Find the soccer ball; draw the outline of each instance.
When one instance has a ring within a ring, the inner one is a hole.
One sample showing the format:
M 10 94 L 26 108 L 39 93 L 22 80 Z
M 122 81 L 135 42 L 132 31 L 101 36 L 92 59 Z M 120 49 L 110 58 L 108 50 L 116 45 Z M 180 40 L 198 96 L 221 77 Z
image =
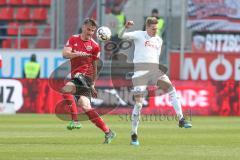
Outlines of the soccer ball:
M 110 40 L 111 36 L 111 31 L 108 27 L 104 26 L 102 26 L 98 28 L 96 33 L 97 39 L 101 41 L 105 41 Z

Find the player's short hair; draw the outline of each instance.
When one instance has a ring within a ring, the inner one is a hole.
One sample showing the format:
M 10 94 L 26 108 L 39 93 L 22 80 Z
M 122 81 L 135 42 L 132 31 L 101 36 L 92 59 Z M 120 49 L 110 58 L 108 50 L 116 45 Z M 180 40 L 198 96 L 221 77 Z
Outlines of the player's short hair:
M 158 24 L 158 21 L 156 17 L 148 17 L 146 20 L 146 26 L 150 26 L 152 24 Z
M 97 20 L 95 20 L 91 18 L 86 18 L 88 19 L 85 19 L 83 23 L 84 25 L 89 24 L 92 26 L 93 26 L 97 27 L 98 25 L 96 21 Z

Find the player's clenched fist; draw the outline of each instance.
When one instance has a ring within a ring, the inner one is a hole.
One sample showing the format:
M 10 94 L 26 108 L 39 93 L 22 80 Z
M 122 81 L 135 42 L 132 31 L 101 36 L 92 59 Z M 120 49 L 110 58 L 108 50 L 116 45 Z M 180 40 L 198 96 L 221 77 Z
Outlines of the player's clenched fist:
M 125 25 L 125 28 L 129 28 L 133 26 L 134 24 L 134 22 L 132 21 L 127 21 Z

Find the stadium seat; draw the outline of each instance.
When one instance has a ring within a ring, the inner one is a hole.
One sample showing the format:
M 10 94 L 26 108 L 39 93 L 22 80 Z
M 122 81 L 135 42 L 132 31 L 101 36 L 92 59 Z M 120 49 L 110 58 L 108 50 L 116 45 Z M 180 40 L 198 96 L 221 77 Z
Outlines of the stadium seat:
M 43 8 L 37 8 L 33 10 L 33 13 L 31 19 L 34 20 L 39 20 L 44 21 L 42 20 L 47 20 L 47 9 Z
M 21 35 L 32 36 L 36 36 L 38 33 L 37 25 L 34 23 L 26 23 L 23 27 L 23 29 L 21 33 Z
M 28 5 L 35 6 L 39 5 L 39 0 L 25 0 L 23 4 Z
M 41 5 L 46 6 L 50 6 L 51 4 L 51 0 L 40 0 L 39 3 Z
M 30 8 L 24 8 L 26 7 L 22 8 L 18 8 L 16 12 L 15 19 L 18 20 L 30 20 Z
M 3 5 L 5 5 L 7 4 L 7 0 L 1 0 L 0 3 L 1 7 Z
M 10 5 L 23 5 L 23 0 L 9 0 L 8 3 Z
M 7 34 L 11 36 L 14 36 L 18 35 L 19 24 L 16 22 L 12 22 L 8 24 L 7 33 Z
M 12 40 L 10 39 L 6 39 L 2 41 L 2 48 L 11 48 L 11 46 Z
M 13 8 L 7 7 L 9 8 L 2 8 L 0 11 L 0 20 L 13 20 L 13 15 L 14 11 Z
M 51 48 L 51 40 L 49 39 L 42 38 L 38 38 L 38 39 L 35 45 L 36 48 Z M 49 36 L 47 37 L 51 36 L 51 29 L 49 28 L 45 28 L 43 33 L 42 36 Z
M 30 47 L 29 46 L 29 41 L 26 39 L 21 39 L 20 42 L 20 48 L 22 49 Z M 14 40 L 14 43 L 13 48 L 18 48 L 18 39 Z

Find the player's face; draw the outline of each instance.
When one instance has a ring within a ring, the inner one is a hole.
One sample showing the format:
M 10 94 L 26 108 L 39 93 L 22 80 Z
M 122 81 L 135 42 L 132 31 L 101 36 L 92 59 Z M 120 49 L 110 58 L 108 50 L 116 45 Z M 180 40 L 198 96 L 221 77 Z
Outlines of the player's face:
M 157 30 L 158 28 L 157 24 L 151 24 L 146 26 L 146 30 L 149 36 L 153 37 L 154 36 L 157 34 Z
M 84 24 L 86 25 L 83 25 L 82 29 L 82 33 L 84 37 L 86 40 L 90 40 L 92 37 L 96 29 L 96 26 L 93 26 L 89 24 Z
M 158 16 L 158 13 L 154 13 L 153 12 L 152 17 L 154 17 L 158 18 L 159 14 Z

